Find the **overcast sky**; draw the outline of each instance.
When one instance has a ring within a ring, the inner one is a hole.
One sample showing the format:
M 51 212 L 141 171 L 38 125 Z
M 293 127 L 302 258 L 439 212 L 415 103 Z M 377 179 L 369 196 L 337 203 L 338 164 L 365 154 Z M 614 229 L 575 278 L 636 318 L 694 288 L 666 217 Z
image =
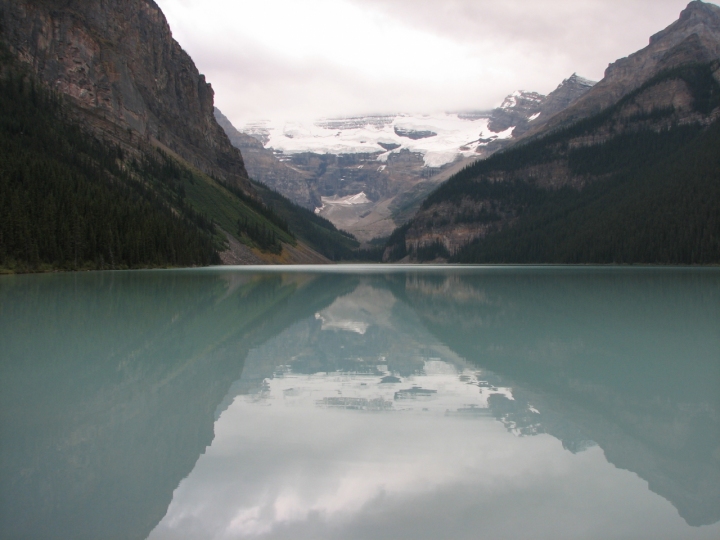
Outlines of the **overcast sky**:
M 216 104 L 237 126 L 254 119 L 292 120 L 371 113 L 402 112 L 424 113 L 497 107 L 506 94 L 520 88 L 548 93 L 573 72 L 598 81 L 609 63 L 647 45 L 649 36 L 676 21 L 687 0 L 156 0 L 166 15 L 176 40 L 187 50 L 216 91 Z

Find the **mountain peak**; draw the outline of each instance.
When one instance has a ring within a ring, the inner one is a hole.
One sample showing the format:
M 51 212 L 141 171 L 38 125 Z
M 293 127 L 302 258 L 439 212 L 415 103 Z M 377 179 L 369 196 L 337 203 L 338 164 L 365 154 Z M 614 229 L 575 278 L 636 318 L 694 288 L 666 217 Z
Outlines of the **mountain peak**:
M 710 33 L 717 34 L 720 30 L 720 8 L 716 5 L 698 0 L 693 0 L 688 5 L 681 13 L 679 19 L 663 30 L 657 33 L 650 38 L 650 45 L 658 43 L 668 37 L 677 35 L 678 34 L 682 35 L 682 39 L 692 34 L 699 34 Z
M 560 86 L 571 84 L 572 85 L 578 84 L 576 85 L 586 86 L 590 87 L 595 85 L 598 81 L 592 81 L 586 78 L 580 76 L 576 73 L 573 73 L 570 77 L 562 82 Z
M 681 13 L 680 20 L 684 20 L 695 16 L 708 17 L 708 16 L 715 17 L 720 17 L 720 7 L 710 3 L 707 3 L 701 0 L 693 0 L 688 5 Z
M 597 82 L 589 80 L 574 73 L 568 78 L 563 80 L 554 91 L 549 94 L 542 104 L 541 113 L 542 120 L 533 125 L 539 125 L 550 119 L 554 115 L 564 110 L 574 103 L 590 90 Z

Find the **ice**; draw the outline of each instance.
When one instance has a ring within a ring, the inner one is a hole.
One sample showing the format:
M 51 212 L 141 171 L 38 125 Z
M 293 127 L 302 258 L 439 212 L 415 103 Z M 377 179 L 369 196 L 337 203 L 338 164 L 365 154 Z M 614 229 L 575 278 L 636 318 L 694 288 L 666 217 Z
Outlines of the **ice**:
M 350 206 L 366 204 L 371 202 L 363 191 L 357 194 L 344 197 L 321 197 L 323 204 L 323 208 L 328 205 Z
M 507 97 L 501 106 L 502 109 L 509 109 L 514 108 L 517 104 L 516 96 L 514 95 L 510 95 L 512 96 Z
M 439 167 L 452 162 L 462 156 L 468 157 L 474 155 L 477 148 L 483 144 L 480 139 L 504 139 L 512 137 L 512 129 L 499 133 L 492 132 L 488 127 L 489 118 L 474 118 L 462 117 L 454 113 L 440 113 L 429 115 L 414 115 L 402 114 L 381 116 L 359 117 L 347 119 L 324 119 L 314 122 L 273 122 L 253 123 L 242 130 L 251 129 L 255 132 L 262 130 L 268 139 L 264 146 L 286 155 L 309 152 L 320 154 L 366 154 L 377 155 L 377 160 L 384 164 L 392 154 L 407 151 L 423 154 L 426 167 Z M 395 134 L 395 127 L 402 130 L 431 131 L 436 136 L 415 140 Z M 396 149 L 388 150 L 380 145 L 397 145 Z

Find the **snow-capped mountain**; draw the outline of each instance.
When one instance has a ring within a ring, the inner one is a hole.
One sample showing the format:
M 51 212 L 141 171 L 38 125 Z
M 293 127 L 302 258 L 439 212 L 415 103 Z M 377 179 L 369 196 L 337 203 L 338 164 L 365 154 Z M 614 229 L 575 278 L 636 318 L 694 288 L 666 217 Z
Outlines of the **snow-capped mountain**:
M 470 157 L 493 141 L 511 139 L 513 125 L 503 130 L 493 131 L 489 125 L 491 121 L 491 113 L 469 118 L 458 113 L 442 113 L 431 115 L 411 115 L 405 114 L 328 119 L 305 123 L 289 122 L 272 122 L 256 123 L 240 130 L 259 139 L 265 146 L 284 156 L 301 153 L 332 154 L 376 154 L 377 161 L 386 162 L 390 154 L 407 150 L 421 154 L 427 167 L 439 168 L 461 157 Z
M 262 121 L 247 124 L 240 131 L 257 139 L 265 147 L 285 156 L 302 153 L 331 154 L 377 154 L 376 159 L 380 162 L 386 162 L 390 154 L 405 150 L 422 154 L 425 167 L 440 168 L 461 158 L 485 156 L 503 146 L 497 142 L 507 141 L 525 132 L 532 123 L 547 118 L 564 109 L 590 89 L 595 83 L 574 74 L 559 85 L 557 89 L 547 96 L 538 93 L 520 90 L 508 95 L 500 106 L 490 111 L 477 111 L 420 115 L 414 114 L 376 115 L 326 119 L 309 122 Z
M 490 128 L 497 131 L 510 129 L 514 131 L 518 126 L 522 126 L 535 119 L 540 115 L 545 96 L 536 92 L 517 91 L 507 97 L 499 108 L 493 111 L 490 122 Z
M 543 124 L 550 117 L 574 102 L 592 87 L 593 83 L 574 74 L 547 96 L 534 92 L 514 91 L 496 109 L 432 114 L 407 114 L 373 115 L 323 119 L 306 122 L 278 121 L 261 121 L 249 123 L 236 130 L 218 110 L 216 116 L 234 144 L 242 151 L 249 174 L 301 205 L 315 210 L 338 226 L 354 234 L 362 241 L 388 234 L 414 212 L 426 195 L 455 172 L 475 160 L 486 157 L 507 146 L 530 129 Z

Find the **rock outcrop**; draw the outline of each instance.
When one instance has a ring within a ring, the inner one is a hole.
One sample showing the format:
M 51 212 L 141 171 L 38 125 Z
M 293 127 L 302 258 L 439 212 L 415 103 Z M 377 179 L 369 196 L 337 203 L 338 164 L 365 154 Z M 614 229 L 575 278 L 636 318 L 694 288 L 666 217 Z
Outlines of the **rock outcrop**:
M 538 127 L 547 123 L 552 117 L 568 108 L 593 88 L 596 83 L 575 74 L 565 80 L 552 92 L 546 96 L 535 92 L 518 91 L 508 96 L 500 107 L 493 110 L 489 116 L 489 128 L 495 132 L 500 132 L 514 127 L 512 140 L 502 141 L 501 147 L 511 146 L 515 140 L 532 129 L 536 131 Z
M 151 0 L 0 0 L 0 22 L 4 45 L 50 87 L 68 96 L 83 124 L 103 138 L 131 149 L 150 144 L 170 151 L 204 172 L 251 191 L 242 158 L 215 120 L 213 113 L 214 92 L 188 55 L 173 38 L 167 22 L 159 7 Z
M 531 118 L 542 110 L 541 107 L 547 97 L 536 92 L 521 91 L 517 91 L 506 97 L 504 101 L 500 107 L 493 110 L 490 116 L 490 120 L 488 126 L 491 131 L 498 133 L 514 127 L 523 130 L 527 125 Z
M 520 136 L 531 128 L 535 129 L 536 127 L 544 124 L 557 114 L 563 111 L 572 105 L 593 88 L 597 82 L 583 78 L 574 73 L 572 76 L 562 82 L 559 86 L 544 99 L 538 112 L 537 116 L 525 124 L 527 128 L 521 130 L 517 128 L 513 133 L 515 137 Z

